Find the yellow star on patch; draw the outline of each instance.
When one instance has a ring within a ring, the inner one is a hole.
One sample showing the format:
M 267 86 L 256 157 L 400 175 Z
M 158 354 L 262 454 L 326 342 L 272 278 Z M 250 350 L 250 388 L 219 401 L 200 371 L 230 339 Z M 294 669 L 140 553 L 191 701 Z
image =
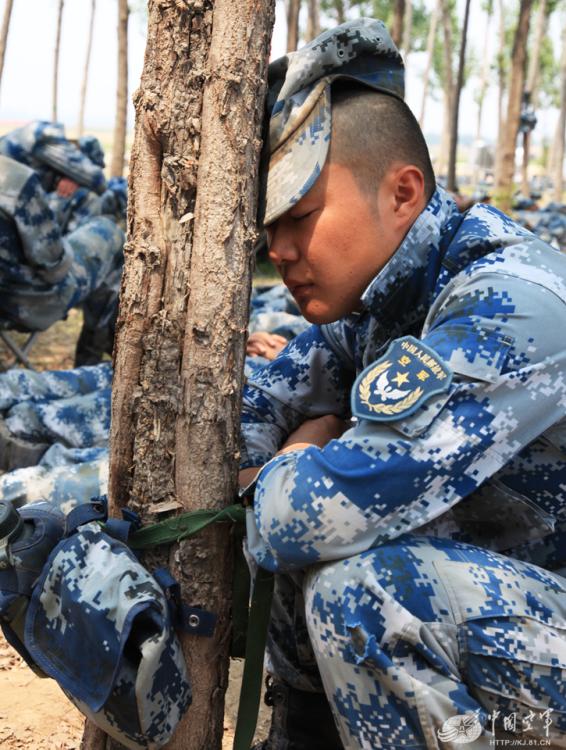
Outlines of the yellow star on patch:
M 399 387 L 400 386 L 408 382 L 409 375 L 405 372 L 406 373 L 401 373 L 397 372 L 395 377 L 392 378 L 392 381 L 396 383 Z

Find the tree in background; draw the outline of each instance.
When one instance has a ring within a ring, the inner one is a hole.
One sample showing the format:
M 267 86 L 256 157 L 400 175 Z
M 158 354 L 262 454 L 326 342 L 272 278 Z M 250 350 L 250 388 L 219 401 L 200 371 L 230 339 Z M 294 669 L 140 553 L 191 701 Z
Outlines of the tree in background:
M 306 41 L 310 41 L 318 36 L 321 32 L 320 15 L 319 0 L 308 0 L 308 10 L 306 34 Z
M 515 167 L 515 155 L 517 136 L 519 128 L 522 92 L 524 88 L 527 53 L 527 46 L 531 12 L 534 0 L 520 0 L 519 14 L 513 41 L 507 110 L 505 122 L 499 171 L 496 177 L 496 199 L 500 207 L 508 212 L 511 208 Z
M 299 17 L 301 0 L 286 0 L 287 35 L 287 52 L 291 52 L 297 50 L 299 39 Z
M 448 167 L 448 158 L 452 128 L 452 120 L 454 112 L 454 96 L 455 92 L 454 79 L 454 47 L 453 40 L 455 29 L 457 23 L 455 15 L 455 4 L 453 0 L 441 0 L 441 10 L 442 42 L 438 44 L 442 53 L 441 58 L 437 53 L 436 60 L 436 71 L 440 81 L 443 94 L 443 121 L 439 153 L 435 171 L 440 175 L 446 175 Z
M 124 167 L 127 127 L 128 83 L 128 30 L 129 10 L 127 0 L 118 0 L 118 24 L 117 28 L 118 44 L 118 69 L 116 103 L 116 113 L 113 140 L 113 149 L 111 167 L 111 176 L 118 177 L 123 175 Z
M 218 510 L 233 501 L 237 480 L 238 435 L 257 203 L 257 179 L 266 72 L 274 10 L 274 0 L 205 0 L 199 4 L 150 0 L 147 44 L 141 84 L 136 96 L 136 128 L 131 160 L 127 243 L 115 353 L 109 493 L 113 516 L 126 504 L 150 523 L 176 513 L 198 509 Z M 168 750 L 219 750 L 222 738 L 230 626 L 232 549 L 229 525 L 215 524 L 188 541 L 154 551 L 146 563 L 168 566 L 179 581 L 184 599 L 216 613 L 218 618 L 213 638 L 184 637 L 182 643 L 192 680 L 193 701 Z M 89 723 L 83 744 L 84 750 L 114 745 Z
M 467 37 L 470 8 L 470 0 L 466 0 L 463 25 L 461 35 L 459 61 L 457 78 L 453 94 L 451 123 L 451 127 L 447 176 L 447 189 L 453 192 L 457 190 L 456 179 L 456 164 L 458 137 L 459 109 L 460 97 L 464 82 L 464 70 L 465 66 Z
M 566 19 L 563 24 L 562 35 L 561 67 L 560 74 L 561 89 L 560 98 L 560 111 L 556 133 L 556 142 L 555 165 L 553 179 L 554 186 L 553 199 L 557 202 L 562 202 L 563 198 L 563 171 L 566 131 Z
M 438 23 L 441 10 L 441 0 L 436 0 L 433 10 L 430 17 L 426 48 L 426 60 L 425 69 L 423 75 L 421 107 L 420 109 L 419 122 L 421 129 L 423 128 L 426 108 L 426 104 L 429 93 L 430 74 L 432 70 Z
M 404 22 L 406 7 L 406 0 L 394 0 L 393 5 L 393 14 L 390 31 L 392 39 L 395 45 L 400 49 L 403 36 Z
M 84 69 L 80 97 L 80 106 L 78 122 L 78 137 L 82 136 L 84 132 L 84 118 L 90 61 L 92 48 L 94 24 L 96 5 L 96 0 L 91 0 L 91 9 L 89 27 L 88 37 Z
M 4 11 L 2 26 L 0 32 L 0 85 L 1 82 L 4 65 L 6 49 L 12 10 L 13 6 L 13 0 L 6 0 Z
M 58 79 L 59 64 L 62 21 L 64 6 L 64 0 L 59 0 L 57 20 L 55 45 L 54 50 L 53 82 L 52 85 L 52 121 L 57 122 Z

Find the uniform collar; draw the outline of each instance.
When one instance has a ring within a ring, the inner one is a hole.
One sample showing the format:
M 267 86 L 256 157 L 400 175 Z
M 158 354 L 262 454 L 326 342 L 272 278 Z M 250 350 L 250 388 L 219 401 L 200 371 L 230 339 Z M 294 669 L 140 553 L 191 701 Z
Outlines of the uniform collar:
M 453 200 L 442 188 L 438 187 L 426 207 L 417 218 L 397 250 L 365 290 L 361 300 L 363 308 L 384 323 L 388 323 L 396 329 L 409 326 L 418 319 L 426 315 L 442 260 L 440 246 L 442 237 L 448 225 L 461 217 Z

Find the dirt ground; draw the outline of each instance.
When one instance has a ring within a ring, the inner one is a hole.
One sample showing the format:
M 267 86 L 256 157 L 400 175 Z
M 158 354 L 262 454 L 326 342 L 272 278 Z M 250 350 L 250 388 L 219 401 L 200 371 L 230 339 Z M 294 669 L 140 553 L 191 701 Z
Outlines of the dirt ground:
M 78 750 L 83 730 L 83 717 L 68 700 L 53 680 L 38 678 L 0 635 L 0 750 Z M 37 369 L 64 369 L 73 367 L 74 350 L 82 322 L 81 312 L 73 309 L 67 319 L 54 325 L 47 332 L 40 334 L 33 346 L 29 356 L 31 364 Z M 225 732 L 222 750 L 231 750 L 236 717 L 243 664 L 242 660 L 232 660 L 230 670 L 230 680 L 226 698 Z M 262 705 L 255 739 L 265 738 L 269 725 L 269 710 Z M 13 358 L 0 340 L 0 371 L 13 365 Z M 16 335 L 15 339 L 21 345 L 25 342 L 25 336 Z

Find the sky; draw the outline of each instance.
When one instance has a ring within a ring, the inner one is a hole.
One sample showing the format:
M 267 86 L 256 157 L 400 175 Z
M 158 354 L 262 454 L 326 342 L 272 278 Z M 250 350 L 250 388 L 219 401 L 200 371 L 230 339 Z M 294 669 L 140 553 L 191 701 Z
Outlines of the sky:
M 51 113 L 53 54 L 58 0 L 15 0 L 0 92 L 0 123 L 23 122 L 33 119 L 50 119 Z M 112 129 L 114 117 L 116 92 L 117 43 L 116 38 L 117 0 L 98 0 L 86 108 L 86 129 Z M 77 123 L 90 11 L 90 0 L 65 0 L 60 59 L 60 73 L 58 107 L 59 120 L 71 131 Z M 145 29 L 139 15 L 132 14 L 129 28 L 129 77 L 130 97 L 139 84 L 145 46 Z M 412 53 L 408 63 L 407 86 L 407 102 L 418 117 L 421 105 L 422 81 L 420 75 L 425 67 L 425 54 Z M 460 136 L 474 136 L 477 108 L 473 97 L 477 82 L 472 79 L 462 94 L 460 116 Z M 481 13 L 479 0 L 472 2 L 469 39 L 471 47 L 476 49 L 476 57 L 481 59 L 485 34 L 485 21 Z M 497 128 L 496 95 L 494 86 L 489 92 L 484 107 L 482 137 L 489 141 L 495 140 Z M 276 22 L 272 46 L 273 58 L 285 53 L 286 28 L 283 0 L 277 0 Z M 424 130 L 429 137 L 439 134 L 442 121 L 442 103 L 428 99 Z M 539 122 L 534 134 L 535 141 L 544 135 L 550 137 L 553 132 L 558 113 L 554 110 L 539 113 Z M 129 125 L 133 128 L 134 112 L 130 102 Z M 495 29 L 488 41 L 490 45 L 495 45 Z M 0 14 L 4 13 L 5 0 L 0 0 Z

